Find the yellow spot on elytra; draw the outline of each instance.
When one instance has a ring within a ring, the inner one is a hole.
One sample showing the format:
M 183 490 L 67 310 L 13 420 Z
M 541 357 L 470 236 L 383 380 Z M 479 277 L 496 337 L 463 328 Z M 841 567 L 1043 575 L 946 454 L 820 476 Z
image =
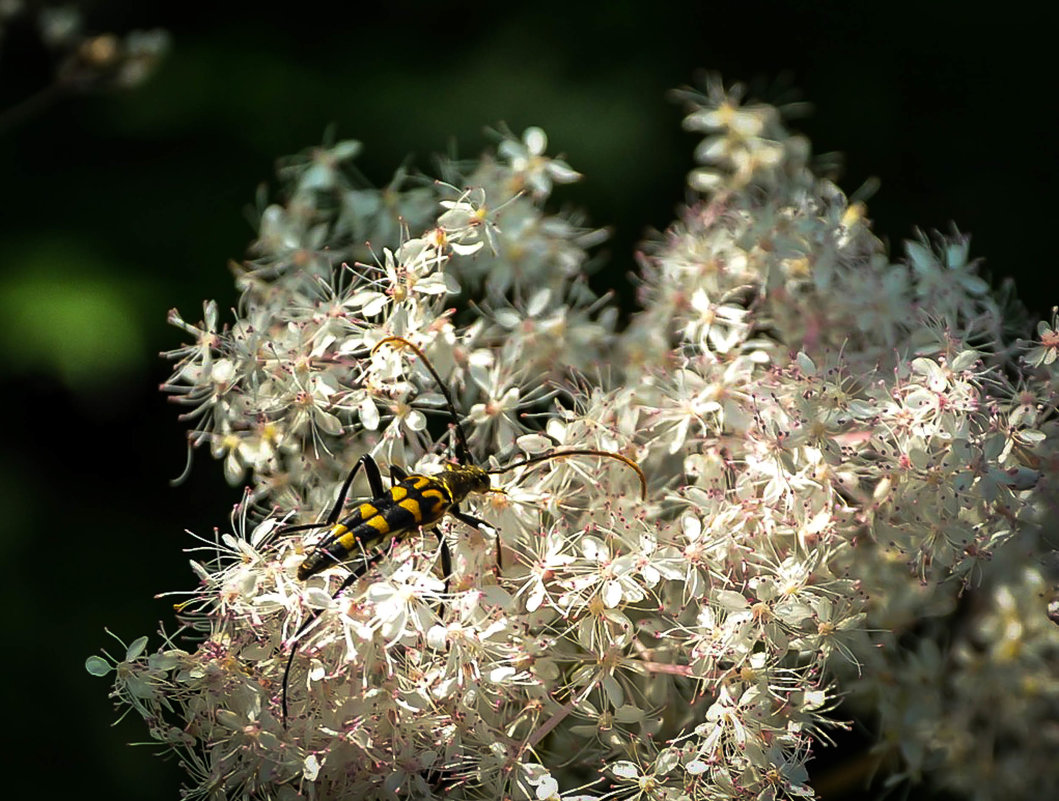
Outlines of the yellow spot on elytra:
M 368 526 L 373 528 L 381 534 L 386 534 L 389 530 L 389 525 L 385 519 L 380 515 L 376 515 L 364 521 Z
M 356 544 L 356 538 L 353 533 L 347 530 L 346 533 L 335 539 L 336 544 L 342 547 L 347 554 L 352 552 Z
M 422 520 L 422 515 L 419 502 L 413 498 L 407 498 L 399 502 L 398 505 L 411 513 L 417 522 Z
M 366 521 L 378 514 L 378 509 L 373 505 L 369 503 L 364 503 L 359 506 L 358 510 L 362 520 Z
M 394 501 L 400 501 L 407 496 L 407 491 L 403 486 L 397 485 L 392 487 L 390 491 L 392 497 Z

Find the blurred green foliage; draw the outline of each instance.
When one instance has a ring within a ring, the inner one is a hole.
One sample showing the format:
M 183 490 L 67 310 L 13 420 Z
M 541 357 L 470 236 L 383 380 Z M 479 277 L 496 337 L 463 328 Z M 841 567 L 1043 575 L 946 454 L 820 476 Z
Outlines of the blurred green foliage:
M 6 322 L 0 333 L 0 345 L 9 366 L 24 372 L 42 371 L 54 374 L 74 390 L 87 393 L 97 391 L 101 385 L 112 382 L 118 374 L 146 371 L 148 354 L 145 330 L 147 309 L 155 308 L 165 300 L 145 287 L 134 287 L 130 281 L 117 282 L 109 265 L 90 252 L 83 254 L 58 242 L 35 242 L 22 254 L 15 253 L 13 261 L 17 268 L 0 276 L 0 315 Z

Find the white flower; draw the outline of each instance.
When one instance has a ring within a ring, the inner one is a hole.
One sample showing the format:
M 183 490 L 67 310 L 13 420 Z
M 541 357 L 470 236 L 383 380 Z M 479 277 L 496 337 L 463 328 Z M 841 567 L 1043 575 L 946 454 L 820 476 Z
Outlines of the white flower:
M 447 210 L 438 218 L 438 230 L 444 238 L 438 241 L 451 249 L 456 255 L 465 256 L 473 255 L 488 243 L 492 251 L 496 249 L 494 234 L 490 225 L 488 208 L 485 204 L 484 191 L 467 190 L 456 201 L 441 201 L 441 206 Z
M 553 183 L 565 184 L 575 182 L 581 178 L 580 174 L 572 169 L 563 160 L 547 158 L 543 155 L 547 147 L 547 136 L 541 128 L 531 127 L 524 131 L 521 141 L 511 137 L 503 139 L 498 149 L 500 155 L 508 160 L 514 173 L 531 191 L 537 197 L 547 197 L 551 192 Z
M 1029 365 L 1037 367 L 1054 363 L 1059 352 L 1059 307 L 1053 307 L 1051 322 L 1039 321 L 1037 325 L 1037 345 L 1025 354 L 1024 359 Z
M 410 561 L 405 561 L 391 574 L 382 580 L 373 583 L 368 587 L 367 597 L 373 604 L 373 624 L 377 626 L 386 643 L 391 643 L 401 639 L 407 634 L 413 632 L 426 633 L 433 623 L 434 615 L 430 606 L 431 599 L 438 599 L 445 588 L 444 582 L 428 574 L 415 570 Z

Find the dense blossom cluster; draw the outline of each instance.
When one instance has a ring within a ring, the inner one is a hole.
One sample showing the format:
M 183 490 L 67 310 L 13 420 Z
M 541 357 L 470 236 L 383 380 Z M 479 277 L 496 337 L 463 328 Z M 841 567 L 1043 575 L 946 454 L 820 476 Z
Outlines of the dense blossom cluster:
M 183 630 L 150 655 L 141 637 L 116 658 L 90 658 L 89 671 L 115 677 L 114 698 L 145 717 L 152 737 L 183 755 L 191 797 L 216 798 L 768 799 L 813 797 L 806 762 L 849 713 L 879 725 L 878 759 L 893 780 L 925 780 L 974 798 L 1025 798 L 1059 788 L 1052 755 L 1059 742 L 1059 628 L 1047 617 L 1052 589 L 1042 524 L 1051 499 L 1057 324 L 1040 324 L 1035 342 L 1017 340 L 1022 322 L 978 274 L 963 234 L 919 238 L 895 264 L 869 228 L 864 208 L 812 171 L 808 142 L 785 129 L 780 112 L 711 81 L 703 94 L 688 93 L 688 129 L 706 132 L 690 182 L 700 199 L 641 254 L 640 310 L 620 333 L 615 309 L 585 284 L 587 251 L 603 234 L 544 210 L 553 187 L 580 178 L 564 161 L 547 156 L 544 132 L 501 133 L 498 149 L 474 163 L 443 165 L 444 182 L 426 183 L 401 172 L 384 190 L 360 186 L 346 167 L 359 145 L 340 142 L 284 164 L 285 201 L 262 210 L 259 238 L 237 276 L 242 295 L 235 320 L 223 324 L 212 301 L 198 324 L 170 314 L 193 341 L 171 354 L 177 368 L 165 388 L 187 404 L 192 446 L 208 444 L 232 483 L 249 482 L 248 499 L 196 569 L 201 584 L 180 607 Z M 430 475 L 454 455 L 442 393 L 416 351 L 379 344 L 399 336 L 423 351 L 456 401 L 473 460 L 494 467 L 564 447 L 607 451 L 637 461 L 650 484 L 642 500 L 635 474 L 618 460 L 580 455 L 516 468 L 468 503 L 487 528 L 447 519 L 439 528 L 454 556 L 452 576 L 440 578 L 437 540 L 411 531 L 346 592 L 333 594 L 352 563 L 299 582 L 295 571 L 321 534 L 282 527 L 326 517 L 345 475 L 360 456 Z M 281 715 L 283 674 L 292 648 L 288 720 Z

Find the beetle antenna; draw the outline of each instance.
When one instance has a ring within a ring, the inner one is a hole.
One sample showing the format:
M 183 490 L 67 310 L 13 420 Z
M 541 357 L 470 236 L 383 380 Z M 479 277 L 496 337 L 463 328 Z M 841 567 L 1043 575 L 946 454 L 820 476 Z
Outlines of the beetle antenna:
M 474 463 L 471 458 L 466 436 L 461 424 L 452 398 L 446 386 L 422 350 L 406 339 L 396 336 L 389 336 L 379 341 L 371 350 L 371 356 L 385 344 L 393 344 L 408 347 L 419 357 L 435 381 L 444 398 L 454 425 L 457 457 L 460 462 L 466 464 Z
M 515 462 L 500 468 L 485 471 L 490 474 L 501 474 L 518 467 L 535 464 L 554 459 L 570 456 L 599 456 L 614 459 L 623 463 L 635 471 L 639 479 L 641 487 L 641 500 L 645 500 L 647 495 L 647 482 L 644 472 L 635 461 L 623 455 L 616 453 L 590 449 L 571 449 L 529 458 Z

